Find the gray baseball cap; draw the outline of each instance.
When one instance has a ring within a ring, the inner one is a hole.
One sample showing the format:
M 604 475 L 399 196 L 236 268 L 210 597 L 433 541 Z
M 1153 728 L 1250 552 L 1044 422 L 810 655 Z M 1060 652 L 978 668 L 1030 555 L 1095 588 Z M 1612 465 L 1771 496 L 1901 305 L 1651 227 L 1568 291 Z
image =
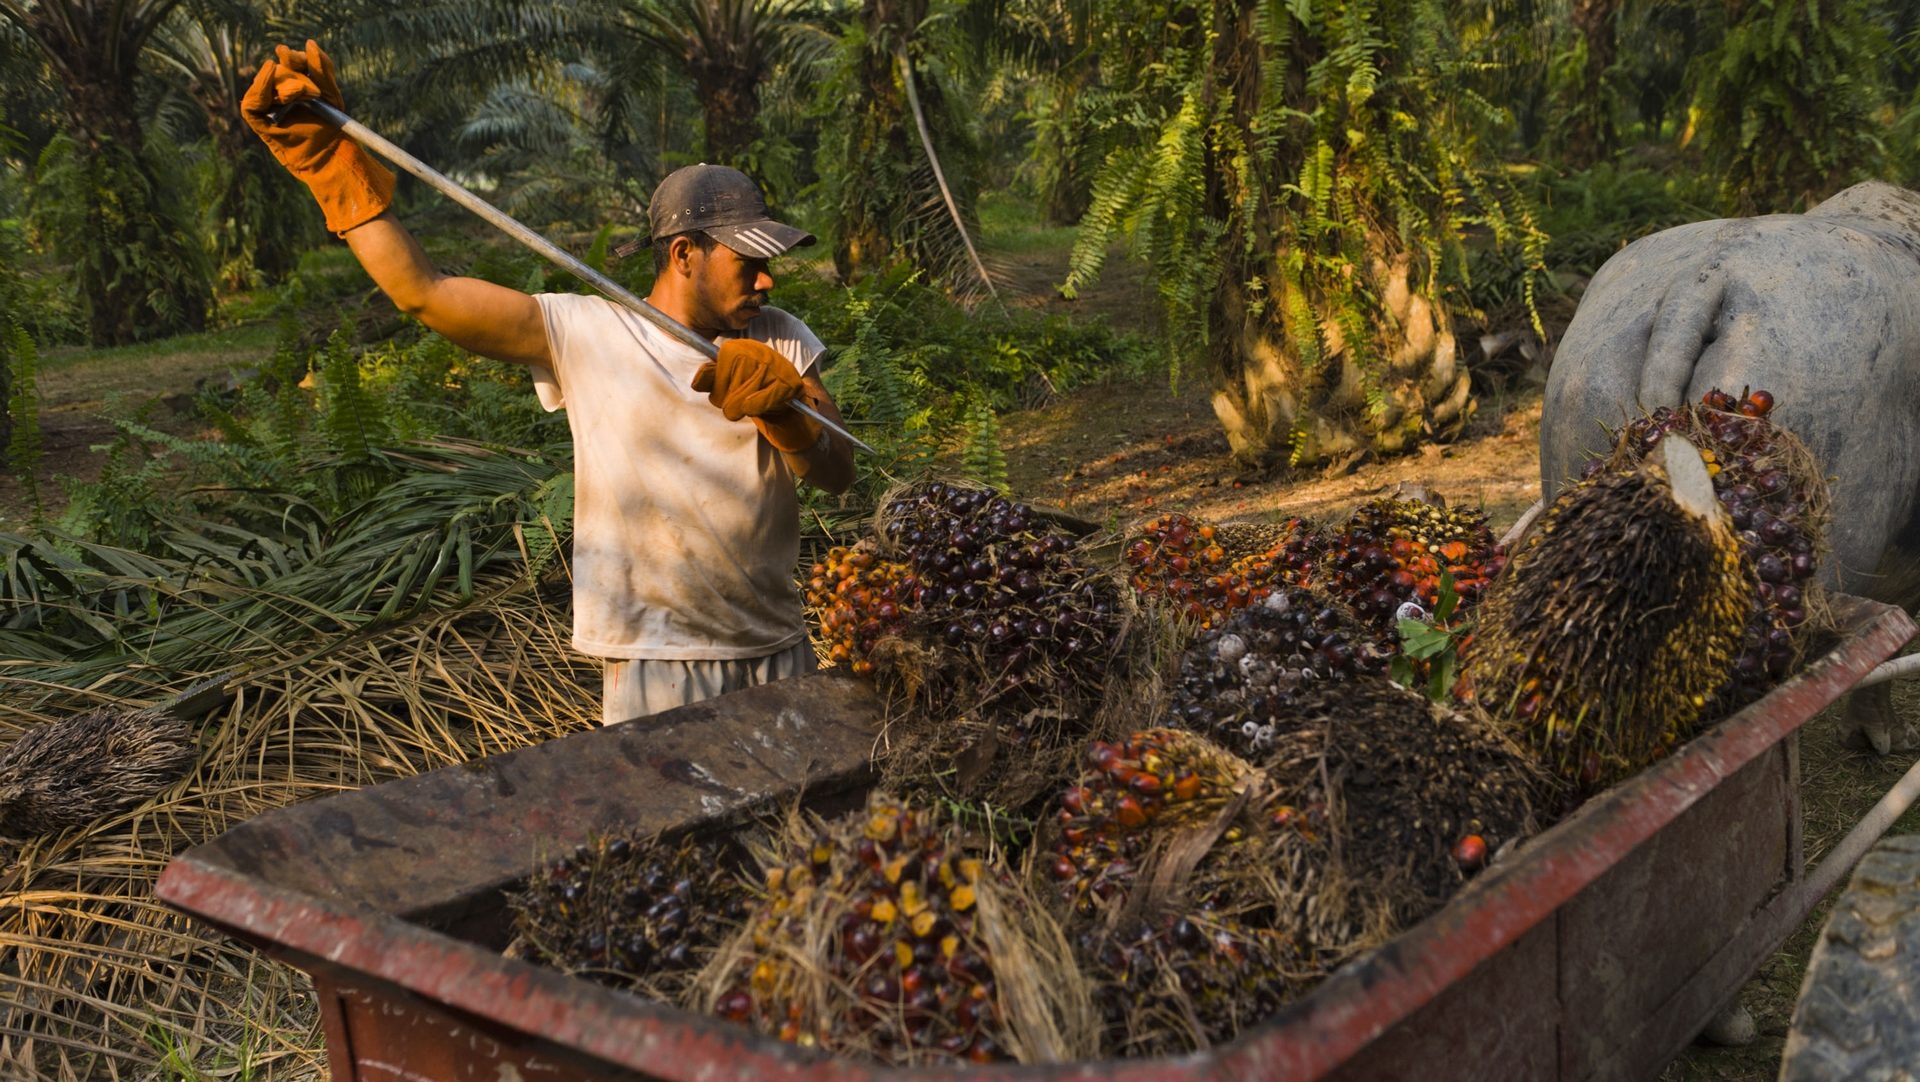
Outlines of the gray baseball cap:
M 769 259 L 795 247 L 813 244 L 817 238 L 802 229 L 772 220 L 758 185 L 743 172 L 729 167 L 703 163 L 675 170 L 656 187 L 649 205 L 650 236 L 620 247 L 622 257 L 651 243 L 653 238 L 700 230 L 740 255 Z

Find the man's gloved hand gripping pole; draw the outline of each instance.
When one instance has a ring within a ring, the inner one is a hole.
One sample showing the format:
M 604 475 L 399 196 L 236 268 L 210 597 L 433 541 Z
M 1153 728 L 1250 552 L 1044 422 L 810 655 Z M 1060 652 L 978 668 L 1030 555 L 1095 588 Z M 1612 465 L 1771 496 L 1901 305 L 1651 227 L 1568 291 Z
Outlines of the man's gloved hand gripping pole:
M 723 342 L 715 359 L 700 366 L 691 385 L 694 391 L 707 393 L 711 402 L 732 422 L 750 416 L 769 444 L 783 452 L 799 455 L 813 446 L 825 432 L 822 425 L 795 407 L 804 382 L 789 360 L 770 346 L 751 339 L 739 338 Z
M 310 39 L 303 53 L 278 45 L 275 58 L 264 64 L 240 103 L 245 119 L 289 172 L 306 183 L 325 213 L 327 228 L 339 234 L 380 216 L 391 204 L 395 177 L 364 151 L 364 144 L 524 244 L 710 359 L 696 374 L 693 389 L 707 394 L 731 421 L 751 417 L 772 446 L 787 453 L 802 453 L 818 440 L 823 428 L 846 439 L 852 447 L 871 453 L 874 449 L 817 411 L 799 396 L 802 379 L 785 357 L 764 344 L 748 339 L 730 339 L 719 347 L 348 116 L 328 56 Z
M 304 52 L 295 52 L 284 44 L 276 47 L 276 59 L 265 62 L 241 100 L 243 116 L 289 173 L 306 183 L 324 212 L 327 229 L 339 234 L 380 216 L 391 204 L 396 178 L 316 110 L 293 111 L 285 106 L 299 101 L 316 101 L 344 111 L 344 103 L 330 58 L 310 39 Z

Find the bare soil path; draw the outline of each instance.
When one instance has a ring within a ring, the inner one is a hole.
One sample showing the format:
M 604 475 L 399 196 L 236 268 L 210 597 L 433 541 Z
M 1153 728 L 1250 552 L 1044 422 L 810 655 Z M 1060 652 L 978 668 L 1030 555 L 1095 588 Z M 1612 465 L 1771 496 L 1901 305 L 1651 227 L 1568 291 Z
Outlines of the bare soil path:
M 74 481 L 96 481 L 106 457 L 99 448 L 115 438 L 114 418 L 139 418 L 156 429 L 183 434 L 199 429 L 192 399 L 204 382 L 224 380 L 230 373 L 256 365 L 273 347 L 275 331 L 270 323 L 258 322 L 133 346 L 108 349 L 69 347 L 46 351 L 39 359 L 35 384 L 41 455 L 35 476 L 44 514 L 56 517 L 67 502 L 67 486 Z M 0 472 L 0 530 L 21 528 L 35 513 L 27 489 L 11 470 Z

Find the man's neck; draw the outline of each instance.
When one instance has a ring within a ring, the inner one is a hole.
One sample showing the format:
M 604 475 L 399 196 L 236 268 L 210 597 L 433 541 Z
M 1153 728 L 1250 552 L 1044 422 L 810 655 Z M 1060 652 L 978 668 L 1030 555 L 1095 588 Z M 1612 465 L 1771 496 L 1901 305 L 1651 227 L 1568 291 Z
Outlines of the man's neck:
M 655 283 L 647 298 L 648 303 L 672 319 L 710 340 L 715 340 L 722 333 L 720 329 L 702 326 L 693 316 L 693 308 L 685 292 L 668 285 L 664 278 Z

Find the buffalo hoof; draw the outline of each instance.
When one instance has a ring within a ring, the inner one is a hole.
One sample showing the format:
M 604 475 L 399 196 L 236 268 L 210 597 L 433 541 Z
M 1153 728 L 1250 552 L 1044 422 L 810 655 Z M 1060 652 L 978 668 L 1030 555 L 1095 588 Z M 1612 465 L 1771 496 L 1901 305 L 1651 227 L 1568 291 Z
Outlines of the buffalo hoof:
M 1842 714 L 1841 729 L 1843 744 L 1855 748 L 1870 749 L 1880 755 L 1920 749 L 1920 732 L 1912 721 L 1899 716 L 1893 707 L 1890 684 L 1883 683 L 1848 695 Z

